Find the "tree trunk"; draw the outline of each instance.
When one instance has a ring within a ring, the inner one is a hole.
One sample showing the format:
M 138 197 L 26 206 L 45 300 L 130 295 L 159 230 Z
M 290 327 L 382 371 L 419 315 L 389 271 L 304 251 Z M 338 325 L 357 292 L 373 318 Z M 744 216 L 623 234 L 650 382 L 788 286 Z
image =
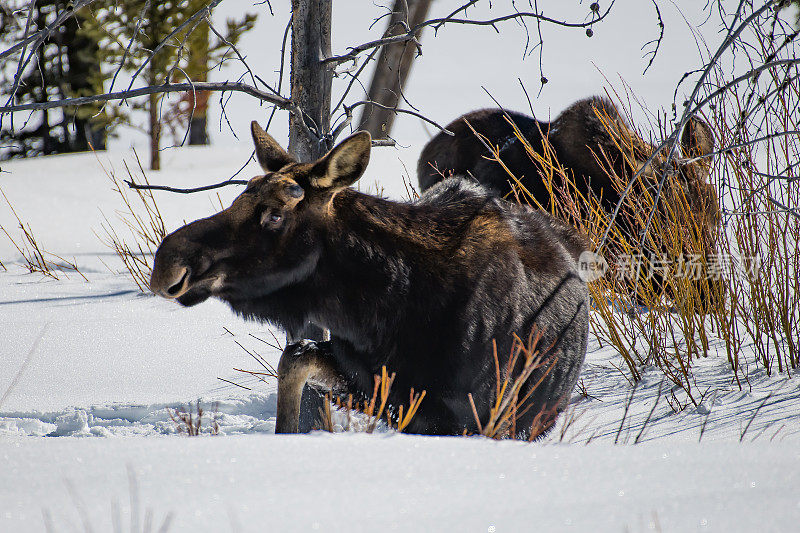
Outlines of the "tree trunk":
M 67 19 L 64 23 L 63 45 L 65 48 L 68 67 L 67 82 L 71 96 L 86 94 L 92 91 L 92 77 L 99 73 L 100 66 L 93 60 L 98 55 L 99 45 L 97 41 L 78 32 L 83 19 L 77 15 Z M 75 130 L 69 151 L 105 150 L 107 137 L 105 112 L 101 110 L 98 119 L 94 119 L 94 110 L 69 108 L 67 115 L 74 117 L 71 124 Z
M 160 170 L 160 144 L 161 126 L 159 109 L 160 95 L 155 93 L 148 96 L 149 130 L 151 163 L 150 170 Z M 160 15 L 158 5 L 155 1 L 149 4 L 149 11 L 148 16 L 150 23 L 150 27 L 145 32 L 152 43 L 160 43 L 161 37 L 158 33 Z M 148 73 L 147 78 L 148 85 L 153 86 L 158 85 L 158 76 L 163 74 L 166 70 L 163 64 L 163 54 L 153 56 L 148 66 Z
M 309 162 L 322 157 L 329 149 L 326 137 L 330 132 L 330 108 L 332 77 L 332 70 L 326 67 L 320 60 L 331 55 L 331 0 L 292 0 L 291 87 L 291 98 L 303 112 L 309 132 L 302 124 L 300 117 L 290 114 L 288 151 L 300 162 Z M 309 323 L 303 332 L 288 332 L 289 342 L 303 339 L 322 340 L 326 337 L 324 330 Z
M 151 94 L 148 98 L 149 126 L 150 146 L 151 163 L 150 170 L 160 170 L 160 139 L 161 127 L 158 110 L 159 98 L 157 94 Z
M 368 94 L 368 99 L 392 108 L 398 105 L 401 92 L 410 72 L 413 61 L 417 55 L 417 48 L 412 42 L 388 44 L 382 48 Z M 397 35 L 406 31 L 399 22 L 407 20 L 410 28 L 426 20 L 432 0 L 395 0 L 393 12 L 388 24 L 385 36 Z M 359 129 L 368 131 L 375 138 L 386 138 L 390 132 L 396 115 L 392 110 L 369 106 L 364 106 L 360 119 Z M 416 38 L 420 38 L 420 31 Z
M 192 80 L 200 82 L 208 81 L 209 34 L 210 30 L 208 24 L 200 24 L 189 37 L 189 54 L 186 72 Z M 189 126 L 189 145 L 209 145 L 209 139 L 207 128 L 207 114 L 209 99 L 209 92 L 200 91 L 188 96 L 194 104 Z
M 208 91 L 197 91 L 193 93 L 187 93 L 188 100 L 193 106 L 193 110 L 189 124 L 189 145 L 209 145 L 209 139 L 207 129 L 207 114 L 209 98 L 211 93 Z M 198 81 L 206 81 L 206 76 L 202 76 Z
M 303 126 L 300 118 L 292 114 L 290 120 L 289 152 L 302 162 L 312 161 L 324 155 L 329 148 L 326 137 L 330 132 L 330 107 L 332 76 L 332 69 L 322 64 L 321 59 L 330 55 L 331 43 L 331 0 L 292 0 L 292 14 L 291 75 L 291 98 L 302 111 L 311 134 Z
M 42 155 L 46 155 L 58 153 L 57 139 L 53 136 L 53 132 L 49 119 L 49 111 L 45 109 L 42 113 L 42 121 L 38 128 L 38 132 L 42 139 Z M 36 7 L 36 28 L 38 32 L 43 32 L 46 25 L 46 15 L 43 3 L 38 3 Z M 43 102 L 47 101 L 48 97 L 46 88 L 42 88 L 33 89 L 31 93 L 35 102 Z M 49 63 L 45 50 L 46 46 L 40 46 L 36 53 L 40 70 Z
M 196 111 L 191 118 L 189 128 L 189 145 L 209 145 L 209 138 L 207 132 L 207 123 L 205 113 L 204 111 L 200 117 Z

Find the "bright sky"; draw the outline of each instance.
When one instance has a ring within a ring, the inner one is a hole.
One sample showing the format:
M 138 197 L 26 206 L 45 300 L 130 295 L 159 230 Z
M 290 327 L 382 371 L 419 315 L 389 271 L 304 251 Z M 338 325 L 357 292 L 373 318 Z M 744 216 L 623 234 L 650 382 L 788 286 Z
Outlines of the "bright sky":
M 657 15 L 652 3 L 642 0 L 617 0 L 606 20 L 595 26 L 593 38 L 586 37 L 584 29 L 570 29 L 543 24 L 541 28 L 544 44 L 542 64 L 549 82 L 539 95 L 538 50 L 523 58 L 527 35 L 524 28 L 512 21 L 498 26 L 500 34 L 488 27 L 450 25 L 442 28 L 436 36 L 431 30 L 422 34 L 423 56 L 417 59 L 405 92 L 408 98 L 423 114 L 443 124 L 472 109 L 495 106 L 483 87 L 505 107 L 525 111 L 530 108 L 517 78 L 523 82 L 532 99 L 535 112 L 542 119 L 553 117 L 574 100 L 610 89 L 623 90 L 623 80 L 650 110 L 671 106 L 675 85 L 684 72 L 701 65 L 697 44 L 686 21 L 697 27 L 701 37 L 712 43 L 716 42 L 718 29 L 714 17 L 703 26 L 702 2 L 695 0 L 659 1 L 665 25 L 664 37 L 658 55 L 647 73 L 643 75 L 653 44 L 646 44 L 659 35 Z M 255 72 L 272 84 L 277 80 L 282 35 L 288 19 L 289 2 L 271 1 L 274 15 L 270 15 L 266 4 L 253 5 L 252 0 L 224 0 L 214 15 L 220 27 L 224 18 L 247 12 L 259 12 L 257 27 L 243 39 L 240 49 Z M 391 4 L 391 0 L 373 2 L 334 1 L 333 52 L 342 53 L 350 46 L 378 38 L 384 29 L 383 20 L 370 30 L 369 26 L 385 9 L 376 4 Z M 264 122 L 269 112 L 251 97 L 234 94 L 226 107 L 228 118 L 236 133 L 247 133 L 249 121 L 255 118 Z M 394 137 L 415 154 L 429 137 L 419 119 L 402 115 L 395 123 Z M 589 2 L 540 0 L 539 5 L 549 17 L 582 22 L 589 12 Z M 223 120 L 220 131 L 219 98 L 213 98 L 209 129 L 214 143 L 220 145 L 239 143 Z M 509 1 L 494 1 L 491 11 L 487 0 L 468 12 L 471 18 L 485 19 L 509 13 Z M 278 113 L 269 131 L 284 143 L 287 137 L 287 113 Z M 444 16 L 463 2 L 458 0 L 434 0 L 430 16 Z M 142 134 L 125 131 L 112 146 L 125 148 L 132 142 L 145 146 L 146 140 Z M 230 67 L 211 76 L 212 80 L 236 79 L 242 71 L 241 65 L 231 62 Z M 348 82 L 346 78 L 334 79 L 334 102 Z M 528 22 L 532 46 L 538 42 L 535 23 Z M 640 120 L 646 115 L 634 105 L 634 116 Z M 364 93 L 353 90 L 351 98 L 361 98 Z M 284 82 L 284 94 L 289 94 L 287 78 Z M 516 2 L 520 9 L 527 7 L 526 2 Z M 600 1 L 601 13 L 608 3 Z M 368 86 L 370 74 L 362 77 Z

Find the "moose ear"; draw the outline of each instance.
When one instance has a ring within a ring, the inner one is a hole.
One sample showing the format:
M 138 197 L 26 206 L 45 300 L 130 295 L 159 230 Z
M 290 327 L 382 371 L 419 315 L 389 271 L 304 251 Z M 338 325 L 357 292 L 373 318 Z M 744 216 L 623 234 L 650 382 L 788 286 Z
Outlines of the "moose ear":
M 714 153 L 715 143 L 712 131 L 709 125 L 702 119 L 696 116 L 692 116 L 686 124 L 681 135 L 681 147 L 684 155 L 691 158 Z M 707 158 L 710 164 L 711 158 Z
M 265 172 L 275 172 L 287 164 L 295 162 L 295 159 L 282 148 L 273 137 L 264 131 L 256 121 L 251 121 L 251 132 L 254 143 L 257 160 Z
M 349 137 L 336 146 L 326 155 L 315 164 L 312 172 L 311 185 L 318 189 L 329 189 L 335 192 L 349 186 L 358 180 L 365 171 L 369 161 L 371 146 L 371 135 L 364 130 Z
M 695 176 L 704 181 L 709 177 L 713 161 L 713 153 L 715 149 L 715 143 L 713 133 L 709 125 L 702 119 L 696 116 L 692 116 L 686 124 L 682 132 L 681 139 L 681 150 L 684 156 L 690 159 L 700 157 L 702 158 L 693 163 Z

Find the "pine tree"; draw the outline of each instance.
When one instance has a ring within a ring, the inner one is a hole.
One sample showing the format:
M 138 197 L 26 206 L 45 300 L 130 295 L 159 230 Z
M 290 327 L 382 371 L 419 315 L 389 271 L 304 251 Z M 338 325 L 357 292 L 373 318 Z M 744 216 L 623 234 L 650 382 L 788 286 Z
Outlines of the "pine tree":
M 4 102 L 14 93 L 13 103 L 27 103 L 42 102 L 50 98 L 66 98 L 90 93 L 99 88 L 92 84 L 92 72 L 98 70 L 93 58 L 98 44 L 90 38 L 77 36 L 81 21 L 79 15 L 68 18 L 63 25 L 49 35 L 21 75 L 15 90 L 16 68 L 3 70 L 0 82 L 0 91 Z M 113 119 L 100 111 L 100 106 L 87 106 L 81 109 L 68 108 L 34 112 L 27 116 L 5 117 L 0 134 L 0 158 L 25 157 L 105 148 L 107 127 Z M 8 1 L 0 9 L 0 39 L 10 43 L 23 37 L 29 4 L 22 1 Z M 67 0 L 37 0 L 33 10 L 30 31 L 39 31 L 49 24 L 69 5 Z M 14 16 L 15 11 L 25 13 L 25 17 Z
M 135 72 L 144 65 L 141 74 L 145 85 L 153 86 L 174 81 L 186 72 L 193 81 L 202 81 L 216 52 L 227 46 L 224 42 L 216 43 L 204 47 L 193 44 L 203 40 L 202 35 L 206 29 L 204 42 L 208 43 L 208 24 L 200 18 L 197 25 L 189 24 L 186 31 L 176 34 L 159 49 L 155 51 L 171 32 L 199 10 L 207 5 L 207 1 L 197 0 L 127 0 L 121 3 L 107 0 L 99 5 L 92 4 L 92 16 L 81 32 L 100 43 L 96 60 L 104 65 L 103 78 L 108 81 L 120 67 L 127 72 Z M 150 139 L 151 169 L 156 170 L 160 168 L 160 148 L 162 129 L 161 107 L 163 95 L 151 94 L 143 101 L 130 103 L 132 109 L 144 109 L 148 116 L 148 132 Z M 228 21 L 229 32 L 225 37 L 230 42 L 236 42 L 243 32 L 253 28 L 255 15 L 246 15 L 242 22 Z M 191 61 L 199 66 L 186 70 L 187 56 L 199 58 Z
M 188 36 L 188 56 L 185 71 L 192 81 L 208 81 L 208 72 L 224 60 L 226 54 L 230 55 L 230 47 L 227 43 L 236 46 L 243 34 L 251 30 L 254 26 L 257 16 L 253 14 L 245 14 L 241 20 L 228 19 L 226 23 L 225 42 L 215 35 L 214 40 L 210 40 L 210 27 L 206 24 L 201 24 Z M 186 114 L 189 122 L 189 145 L 195 145 L 208 144 L 207 119 L 209 92 L 201 91 L 194 94 L 187 94 L 184 99 L 189 105 L 190 113 Z M 206 0 L 189 0 L 189 10 L 201 9 L 205 4 Z

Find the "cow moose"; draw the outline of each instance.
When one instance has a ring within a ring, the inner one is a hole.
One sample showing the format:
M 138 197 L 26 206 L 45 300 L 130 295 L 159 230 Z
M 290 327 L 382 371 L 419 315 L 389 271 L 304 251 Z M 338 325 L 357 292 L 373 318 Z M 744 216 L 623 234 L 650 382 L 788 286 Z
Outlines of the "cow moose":
M 318 161 L 300 164 L 254 121 L 251 126 L 258 161 L 266 174 L 254 177 L 228 209 L 191 223 L 166 236 L 156 252 L 150 286 L 154 293 L 190 307 L 212 296 L 226 302 L 239 316 L 280 326 L 294 337 L 310 322 L 330 330 L 330 341 L 299 341 L 287 346 L 278 364 L 278 405 L 276 433 L 298 432 L 301 394 L 308 386 L 329 389 L 338 397 L 370 398 L 374 376 L 385 366 L 397 374 L 387 403 L 400 406 L 412 388 L 428 393 L 407 429 L 411 433 L 452 435 L 478 431 L 468 394 L 472 394 L 477 416 L 486 421 L 496 384 L 493 344 L 502 370 L 507 365 L 516 334 L 525 339 L 534 328 L 541 337 L 538 345 L 548 361 L 533 372 L 520 392 L 529 402 L 516 421 L 517 436 L 524 435 L 537 420 L 551 423 L 571 394 L 586 352 L 588 329 L 588 290 L 577 269 L 577 259 L 588 243 L 580 233 L 541 211 L 503 201 L 476 184 L 455 178 L 442 181 L 413 202 L 403 203 L 368 195 L 349 188 L 366 171 L 372 142 L 366 131 L 349 136 Z
M 472 177 L 495 194 L 506 197 L 513 195 L 511 172 L 532 198 L 547 210 L 553 206 L 553 190 L 568 190 L 564 183 L 546 184 L 540 164 L 536 162 L 515 133 L 514 124 L 534 153 L 542 154 L 549 150 L 566 170 L 565 176 L 556 175 L 556 180 L 572 179 L 575 191 L 584 199 L 594 197 L 608 216 L 613 212 L 620 198 L 620 181 L 611 177 L 629 177 L 645 163 L 655 149 L 630 127 L 613 103 L 606 98 L 595 96 L 575 102 L 550 123 L 523 114 L 499 109 L 487 109 L 469 112 L 446 126 L 454 135 L 439 132 L 422 150 L 416 171 L 420 188 L 425 191 L 451 174 Z M 682 132 L 680 146 L 681 154 L 672 164 L 671 173 L 676 177 L 666 184 L 659 209 L 662 213 L 671 208 L 663 206 L 668 199 L 680 197 L 688 208 L 684 223 L 698 229 L 689 230 L 698 237 L 685 240 L 683 253 L 707 256 L 715 251 L 720 212 L 716 191 L 708 182 L 714 148 L 713 134 L 708 124 L 698 117 L 692 117 Z M 639 243 L 641 226 L 637 221 L 647 218 L 647 212 L 634 201 L 624 205 L 614 224 L 633 243 Z M 643 180 L 650 190 L 655 190 L 664 171 L 664 154 L 659 154 L 644 172 Z M 661 255 L 664 249 L 646 249 L 644 253 Z M 498 155 L 506 169 L 497 162 Z

